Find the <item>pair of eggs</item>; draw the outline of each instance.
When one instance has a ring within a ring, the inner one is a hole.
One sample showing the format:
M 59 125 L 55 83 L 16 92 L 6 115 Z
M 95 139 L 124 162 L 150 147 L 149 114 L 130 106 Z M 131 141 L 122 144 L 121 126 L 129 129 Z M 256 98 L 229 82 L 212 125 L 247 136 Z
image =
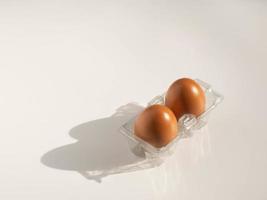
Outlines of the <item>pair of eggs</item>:
M 188 78 L 183 78 L 175 81 L 171 85 L 167 91 L 165 98 L 165 105 L 160 105 L 158 104 L 147 107 L 137 118 L 135 122 L 134 129 L 135 135 L 155 147 L 158 148 L 165 146 L 173 140 L 179 133 L 179 129 L 178 122 L 181 117 L 185 114 L 192 114 L 198 116 L 205 111 L 205 94 L 200 85 L 193 80 Z

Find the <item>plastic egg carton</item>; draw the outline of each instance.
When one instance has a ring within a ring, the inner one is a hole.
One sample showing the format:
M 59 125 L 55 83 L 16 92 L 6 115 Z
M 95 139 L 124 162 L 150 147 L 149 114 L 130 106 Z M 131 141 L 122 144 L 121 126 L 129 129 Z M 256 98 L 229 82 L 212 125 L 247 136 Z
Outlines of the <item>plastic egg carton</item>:
M 194 79 L 202 88 L 205 94 L 206 100 L 206 107 L 205 105 L 206 110 L 201 115 L 197 117 L 191 114 L 187 114 L 181 117 L 178 122 L 180 127 L 178 136 L 174 139 L 167 145 L 163 147 L 159 148 L 155 147 L 138 137 L 134 133 L 134 126 L 135 120 L 138 115 L 134 117 L 126 123 L 120 128 L 120 132 L 127 138 L 129 145 L 133 153 L 139 156 L 144 156 L 149 159 L 156 160 L 158 161 L 159 158 L 163 158 L 170 155 L 174 152 L 176 146 L 180 140 L 187 137 L 191 137 L 194 133 L 194 130 L 197 130 L 205 126 L 208 121 L 208 117 L 212 110 L 217 107 L 218 104 L 223 100 L 223 96 L 213 90 L 211 86 L 203 81 L 198 79 Z M 149 102 L 147 106 L 156 104 L 160 104 L 165 105 L 165 93 L 155 97 Z

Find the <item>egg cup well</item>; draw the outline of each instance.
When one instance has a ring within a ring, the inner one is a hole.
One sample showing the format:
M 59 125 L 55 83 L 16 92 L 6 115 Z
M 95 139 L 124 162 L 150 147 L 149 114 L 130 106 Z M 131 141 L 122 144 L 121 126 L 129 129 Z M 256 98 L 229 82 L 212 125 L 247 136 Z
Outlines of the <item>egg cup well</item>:
M 208 121 L 208 117 L 211 111 L 223 100 L 223 96 L 213 90 L 211 86 L 203 81 L 198 79 L 194 79 L 202 88 L 205 94 L 206 100 L 205 111 L 201 115 L 197 117 L 190 114 L 186 114 L 181 117 L 178 122 L 179 130 L 177 137 L 173 139 L 170 143 L 163 147 L 159 148 L 153 146 L 147 142 L 138 137 L 134 133 L 134 123 L 136 118 L 138 114 L 126 123 L 121 126 L 120 131 L 127 139 L 130 147 L 133 153 L 137 155 L 145 155 L 145 157 L 150 159 L 164 157 L 172 154 L 179 140 L 185 138 L 193 136 L 194 131 L 199 129 L 206 125 Z M 165 105 L 165 93 L 155 97 L 149 102 L 147 106 L 158 104 Z

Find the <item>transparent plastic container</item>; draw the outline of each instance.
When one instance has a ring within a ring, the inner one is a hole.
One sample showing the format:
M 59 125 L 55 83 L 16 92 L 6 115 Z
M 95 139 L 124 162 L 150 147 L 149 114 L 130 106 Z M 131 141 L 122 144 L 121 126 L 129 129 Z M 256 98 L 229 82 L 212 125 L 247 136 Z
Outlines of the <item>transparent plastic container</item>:
M 151 145 L 134 134 L 134 123 L 137 115 L 130 120 L 126 123 L 120 128 L 120 132 L 127 138 L 129 145 L 133 153 L 141 156 L 145 155 L 148 160 L 152 160 L 157 161 L 155 165 L 158 165 L 164 157 L 171 155 L 174 151 L 175 147 L 178 143 L 180 139 L 192 136 L 195 130 L 202 128 L 208 121 L 208 117 L 212 110 L 223 100 L 223 96 L 213 90 L 211 86 L 203 81 L 196 79 L 195 81 L 201 86 L 205 94 L 206 100 L 206 107 L 205 105 L 206 110 L 200 116 L 196 117 L 193 115 L 189 115 L 187 114 L 181 117 L 178 123 L 179 123 L 180 128 L 178 136 L 174 139 L 167 145 L 161 148 L 157 148 Z M 155 97 L 149 102 L 147 106 L 155 104 L 160 104 L 164 105 L 165 101 L 165 93 Z

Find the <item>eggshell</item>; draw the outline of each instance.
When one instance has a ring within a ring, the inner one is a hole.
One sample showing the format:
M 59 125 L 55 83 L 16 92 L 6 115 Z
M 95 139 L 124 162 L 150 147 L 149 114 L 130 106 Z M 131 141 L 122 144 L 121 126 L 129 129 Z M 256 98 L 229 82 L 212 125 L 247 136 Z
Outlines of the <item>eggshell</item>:
M 173 112 L 167 107 L 163 105 L 153 105 L 151 106 L 146 108 L 137 118 L 135 122 L 134 131 L 135 135 L 145 141 L 158 148 L 161 147 L 165 146 L 170 142 L 177 136 L 178 132 L 178 127 L 177 120 Z
M 165 105 L 171 109 L 174 113 L 178 121 L 183 114 L 192 114 L 196 116 L 198 116 L 205 111 L 205 94 L 201 87 L 198 83 L 191 79 L 187 78 L 183 78 L 175 81 L 169 88 L 166 94 L 165 99 Z

